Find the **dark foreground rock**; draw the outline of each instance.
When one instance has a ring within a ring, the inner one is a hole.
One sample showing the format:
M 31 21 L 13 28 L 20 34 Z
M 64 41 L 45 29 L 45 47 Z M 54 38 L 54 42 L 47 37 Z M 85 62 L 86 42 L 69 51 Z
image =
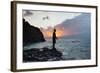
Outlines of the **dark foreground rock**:
M 25 45 L 33 43 L 42 42 L 46 41 L 45 40 L 43 35 L 39 28 L 31 25 L 30 26 L 29 22 L 25 21 L 25 19 L 23 19 L 23 44 Z
M 33 48 L 32 49 L 24 50 L 23 53 L 23 62 L 36 62 L 49 61 L 57 61 L 62 60 L 62 53 L 58 51 L 55 49 L 41 48 L 42 49 Z

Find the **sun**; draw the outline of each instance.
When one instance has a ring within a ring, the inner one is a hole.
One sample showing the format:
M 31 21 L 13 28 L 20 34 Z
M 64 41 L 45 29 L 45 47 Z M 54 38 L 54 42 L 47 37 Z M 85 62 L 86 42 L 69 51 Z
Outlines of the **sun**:
M 52 38 L 53 30 L 51 31 L 43 31 L 44 37 L 48 38 Z M 64 35 L 64 31 L 61 29 L 56 29 L 56 35 L 59 39 L 59 37 L 63 37 Z
M 59 37 L 63 37 L 64 33 L 64 31 L 59 29 L 59 30 L 56 31 L 56 36 Z

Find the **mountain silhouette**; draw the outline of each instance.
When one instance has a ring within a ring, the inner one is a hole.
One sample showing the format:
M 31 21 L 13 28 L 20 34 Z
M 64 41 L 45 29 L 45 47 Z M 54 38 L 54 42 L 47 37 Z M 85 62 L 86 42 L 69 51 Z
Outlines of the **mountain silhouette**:
M 88 13 L 82 13 L 82 14 L 72 19 L 69 19 L 68 21 L 68 19 L 60 23 L 60 24 L 54 27 L 59 28 L 64 28 L 64 33 L 67 34 L 66 32 L 68 28 L 72 33 L 77 33 L 75 32 L 79 33 L 75 35 L 76 34 L 70 36 L 76 36 L 81 37 L 85 36 L 86 37 L 90 37 L 91 25 L 91 21 L 90 14 Z
M 23 19 L 23 45 L 31 44 L 31 43 L 44 42 L 45 41 L 44 37 L 42 33 L 38 27 L 31 26 L 29 23 L 30 22 L 25 21 L 25 19 Z

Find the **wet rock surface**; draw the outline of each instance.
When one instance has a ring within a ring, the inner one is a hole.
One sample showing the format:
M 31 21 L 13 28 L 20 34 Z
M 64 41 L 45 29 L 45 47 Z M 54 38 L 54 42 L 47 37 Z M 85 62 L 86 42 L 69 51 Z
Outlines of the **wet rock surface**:
M 57 48 L 50 49 L 43 47 L 45 48 L 39 48 L 41 49 L 36 48 L 28 49 L 23 51 L 23 62 L 36 62 L 49 61 L 56 61 L 63 60 L 62 55 L 63 54 L 55 49 Z

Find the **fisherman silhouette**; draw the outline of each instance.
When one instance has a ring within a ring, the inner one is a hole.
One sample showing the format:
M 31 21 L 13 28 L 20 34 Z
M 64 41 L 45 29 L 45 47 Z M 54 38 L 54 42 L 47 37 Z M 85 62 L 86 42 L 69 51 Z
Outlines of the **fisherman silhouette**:
M 57 39 L 56 34 L 56 29 L 54 29 L 53 32 L 52 40 L 53 42 L 53 49 L 55 49 L 56 39 Z

